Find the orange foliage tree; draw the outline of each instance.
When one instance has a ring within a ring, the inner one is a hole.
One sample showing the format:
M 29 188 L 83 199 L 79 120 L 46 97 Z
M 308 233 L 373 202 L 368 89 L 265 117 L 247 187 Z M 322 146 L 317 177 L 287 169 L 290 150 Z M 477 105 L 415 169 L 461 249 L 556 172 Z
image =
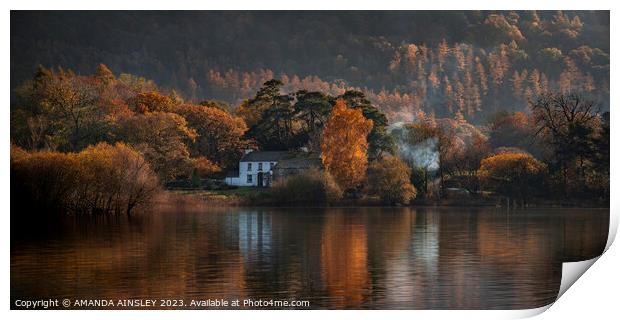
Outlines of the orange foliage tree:
M 195 130 L 197 134 L 195 142 L 190 144 L 190 150 L 193 156 L 203 156 L 223 167 L 230 167 L 235 165 L 242 156 L 243 149 L 247 147 L 249 143 L 244 137 L 247 127 L 244 121 L 241 117 L 234 116 L 225 110 L 215 106 L 209 106 L 185 104 L 175 108 L 175 113 L 184 117 L 187 121 L 188 126 Z
M 173 100 L 169 97 L 158 92 L 154 91 L 150 92 L 140 93 L 131 101 L 136 111 L 141 113 L 150 112 L 162 111 L 166 112 L 170 111 L 174 104 Z
M 504 196 L 517 198 L 524 202 L 528 196 L 532 196 L 533 186 L 541 184 L 540 176 L 546 168 L 545 164 L 535 158 L 529 154 L 520 152 L 507 152 L 494 155 L 486 158 L 482 160 L 479 174 L 485 186 L 493 189 Z
M 218 165 L 214 163 L 206 157 L 198 157 L 192 159 L 194 167 L 194 171 L 199 177 L 204 178 L 209 177 L 222 171 L 222 170 Z
M 371 132 L 373 125 L 372 120 L 364 118 L 361 110 L 349 108 L 343 100 L 337 100 L 323 133 L 321 141 L 321 147 L 322 153 L 321 158 L 327 172 L 333 176 L 342 189 L 356 188 L 364 179 L 368 163 L 367 157 L 368 143 L 367 136 Z

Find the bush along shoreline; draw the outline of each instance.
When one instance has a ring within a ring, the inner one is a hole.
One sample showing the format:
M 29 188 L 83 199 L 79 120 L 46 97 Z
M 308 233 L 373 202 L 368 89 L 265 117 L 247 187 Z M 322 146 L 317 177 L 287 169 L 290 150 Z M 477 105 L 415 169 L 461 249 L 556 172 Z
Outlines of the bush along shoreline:
M 13 206 L 32 212 L 46 212 L 87 214 L 109 213 L 124 214 L 131 214 L 135 209 L 147 206 L 160 189 L 158 178 L 142 155 L 132 148 L 123 143 L 114 144 L 100 143 L 85 149 L 78 153 L 65 153 L 49 151 L 28 152 L 16 146 L 11 146 L 11 199 Z

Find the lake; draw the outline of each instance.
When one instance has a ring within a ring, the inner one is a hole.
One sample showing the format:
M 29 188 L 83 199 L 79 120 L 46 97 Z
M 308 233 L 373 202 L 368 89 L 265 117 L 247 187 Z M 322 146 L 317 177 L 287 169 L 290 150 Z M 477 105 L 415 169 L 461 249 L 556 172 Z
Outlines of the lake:
M 186 305 L 193 299 L 276 299 L 309 301 L 309 309 L 517 309 L 538 307 L 554 302 L 559 289 L 562 262 L 590 259 L 601 254 L 606 244 L 610 209 L 532 209 L 507 211 L 501 208 L 216 208 L 176 205 L 132 216 L 67 217 L 65 221 L 26 232 L 12 226 L 11 253 L 11 308 L 16 299 L 182 299 Z

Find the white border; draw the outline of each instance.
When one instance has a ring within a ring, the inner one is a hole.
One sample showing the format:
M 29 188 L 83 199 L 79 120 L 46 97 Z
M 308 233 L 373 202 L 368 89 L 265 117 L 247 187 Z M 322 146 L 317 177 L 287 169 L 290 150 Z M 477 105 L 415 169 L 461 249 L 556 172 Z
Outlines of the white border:
M 10 319 L 43 316 L 52 319 L 106 319 L 113 317 L 147 319 L 162 319 L 171 316 L 181 319 L 194 319 L 202 317 L 237 319 L 263 319 L 284 318 L 315 319 L 319 317 L 353 317 L 363 319 L 386 317 L 419 317 L 441 319 L 467 318 L 482 319 L 515 318 L 532 316 L 549 309 L 542 317 L 549 319 L 571 318 L 578 315 L 582 318 L 594 315 L 609 317 L 617 312 L 617 274 L 620 265 L 619 252 L 616 246 L 610 248 L 618 228 L 618 172 L 611 167 L 611 188 L 612 192 L 610 234 L 607 246 L 608 250 L 593 267 L 593 271 L 588 272 L 575 285 L 576 289 L 570 290 L 550 308 L 550 306 L 532 310 L 512 311 L 309 311 L 302 312 L 294 311 L 175 311 L 70 311 L 38 312 L 8 311 L 10 298 L 10 274 L 9 173 L 9 112 L 10 64 L 10 10 L 59 10 L 63 9 L 150 10 L 175 9 L 194 10 L 262 10 L 267 9 L 310 10 L 480 10 L 512 9 L 517 10 L 535 9 L 540 10 L 611 10 L 611 55 L 619 51 L 613 30 L 618 30 L 616 7 L 618 2 L 595 0 L 584 1 L 562 0 L 526 0 L 514 1 L 472 0 L 468 1 L 446 0 L 438 2 L 432 1 L 362 1 L 346 0 L 342 1 L 316 0 L 306 4 L 295 1 L 272 1 L 268 4 L 263 1 L 240 0 L 234 1 L 206 1 L 202 2 L 181 0 L 160 2 L 141 0 L 130 1 L 114 0 L 95 2 L 68 0 L 42 1 L 24 1 L 2 2 L 2 33 L 1 40 L 4 45 L 1 53 L 3 57 L 1 93 L 4 101 L 0 134 L 2 147 L 1 192 L 3 211 L 2 231 L 3 237 L 2 246 L 3 289 L 0 296 L 5 304 L 3 311 Z M 616 126 L 612 125 L 611 159 L 618 159 L 618 143 L 620 135 Z M 611 97 L 612 106 L 617 94 L 617 65 L 612 62 Z M 611 123 L 618 123 L 618 114 L 611 112 Z

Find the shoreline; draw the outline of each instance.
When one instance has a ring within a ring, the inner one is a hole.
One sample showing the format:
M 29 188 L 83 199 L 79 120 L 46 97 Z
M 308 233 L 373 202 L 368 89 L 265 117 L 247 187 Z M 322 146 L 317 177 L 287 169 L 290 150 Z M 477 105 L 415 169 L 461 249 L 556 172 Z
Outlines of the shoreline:
M 388 208 L 452 208 L 456 207 L 487 208 L 499 208 L 511 210 L 534 209 L 557 209 L 561 208 L 588 209 L 610 209 L 609 203 L 602 205 L 593 201 L 577 201 L 571 202 L 551 200 L 534 199 L 525 206 L 506 206 L 500 198 L 470 199 L 414 200 L 408 205 L 387 205 L 371 199 L 347 200 L 331 205 L 281 205 L 265 202 L 258 202 L 252 203 L 252 196 L 246 191 L 228 194 L 210 190 L 165 190 L 153 201 L 153 205 L 162 204 L 195 205 L 207 205 L 211 207 L 219 207 L 254 208 L 258 207 L 269 208 L 375 208 L 379 207 Z M 257 194 L 265 190 L 255 190 Z

